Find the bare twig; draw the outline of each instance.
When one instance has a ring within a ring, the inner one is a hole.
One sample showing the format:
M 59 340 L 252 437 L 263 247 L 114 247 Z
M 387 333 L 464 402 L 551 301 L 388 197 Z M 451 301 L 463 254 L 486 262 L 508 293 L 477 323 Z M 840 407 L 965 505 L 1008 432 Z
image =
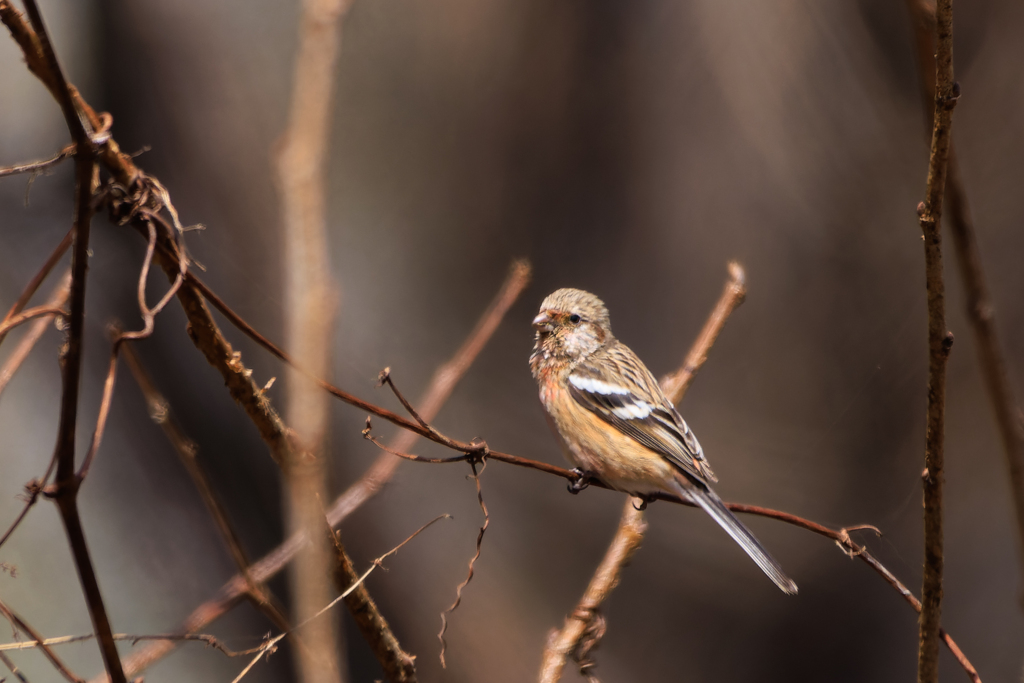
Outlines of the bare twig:
M 946 364 L 953 337 L 946 327 L 940 224 L 951 136 L 952 110 L 959 96 L 959 88 L 953 79 L 952 44 L 952 0 L 938 0 L 936 12 L 936 38 L 934 120 L 925 201 L 918 206 L 919 221 L 924 237 L 928 317 L 928 356 L 929 360 L 925 463 L 923 478 L 924 502 L 924 564 L 918 659 L 918 683 L 936 683 L 938 679 L 938 656 L 941 615 L 943 561 L 943 528 L 942 505 L 944 470 L 943 454 Z
M 6 387 L 50 324 L 49 319 L 37 319 L 23 337 L 0 369 L 0 396 Z M 53 291 L 50 298 L 45 306 L 55 309 L 63 309 L 67 301 L 70 291 L 71 276 L 68 270 Z
M 394 554 L 426 529 L 441 519 L 449 519 L 450 515 L 445 514 L 437 517 L 422 526 L 397 546 L 373 561 L 368 569 L 350 586 L 340 595 L 313 615 L 295 626 L 293 630 L 302 628 L 330 610 L 339 602 L 346 598 L 361 585 L 373 570 L 382 565 L 384 559 Z M 266 653 L 272 652 L 278 642 L 288 634 L 282 633 L 269 640 L 260 648 L 258 653 L 240 674 L 231 683 L 238 683 L 260 659 Z
M 1000 343 L 995 321 L 994 306 L 983 269 L 975 229 L 957 159 L 955 142 L 950 140 L 945 189 L 947 204 L 947 222 L 951 230 L 961 278 L 964 286 L 967 317 L 971 325 L 983 378 L 993 409 L 1005 453 L 1018 530 L 1018 550 L 1024 560 L 1024 420 L 1007 372 L 1005 352 Z M 929 134 L 932 127 L 932 116 L 935 100 L 935 40 L 936 26 L 935 5 L 927 0 L 906 0 L 913 20 L 916 46 Z
M 0 600 L 0 613 L 14 625 L 40 644 L 39 646 L 45 656 L 51 663 L 66 679 L 72 683 L 83 683 L 82 679 L 76 676 L 53 651 L 49 646 L 45 644 L 45 640 L 39 633 L 12 610 Z
M 0 335 L 4 335 L 11 330 L 31 320 L 42 317 L 51 317 L 59 315 L 63 316 L 67 315 L 67 311 L 62 307 L 58 306 L 42 305 L 25 310 L 20 313 L 10 316 L 4 322 L 0 323 Z
M 592 643 L 587 652 L 578 652 L 579 645 L 601 606 L 618 584 L 622 570 L 639 547 L 647 527 L 643 512 L 635 507 L 631 497 L 627 497 L 622 518 L 610 545 L 587 587 L 581 599 L 561 630 L 552 630 L 548 637 L 543 654 L 539 680 L 543 682 L 554 682 L 560 680 L 567 656 L 572 657 L 579 663 L 588 664 L 589 652 L 597 643 Z
M 475 565 L 481 554 L 482 542 L 490 521 L 488 510 L 482 494 L 480 479 L 483 470 L 477 472 L 477 460 L 469 460 L 476 488 L 478 503 L 483 514 L 484 520 L 479 530 L 476 542 L 475 552 L 468 564 L 468 572 L 466 578 L 457 586 L 455 600 L 448 608 L 441 613 L 441 620 L 442 624 L 438 636 L 441 646 L 439 657 L 442 667 L 446 667 L 445 659 L 446 643 L 444 636 L 448 626 L 447 617 L 460 605 L 463 591 L 471 581 L 474 575 Z M 486 466 L 485 459 L 482 466 Z
M 0 167 L 0 178 L 25 173 L 30 173 L 34 175 L 44 172 L 50 168 L 55 166 L 75 154 L 76 148 L 75 143 L 70 143 L 54 156 L 49 159 L 6 167 Z
M 373 652 L 387 679 L 393 683 L 417 683 L 417 676 L 415 666 L 415 656 L 406 652 L 401 646 L 387 621 L 364 585 L 360 583 L 345 599 L 346 604 L 361 633 Z M 327 523 L 327 531 L 335 547 L 337 564 L 333 573 L 335 586 L 339 592 L 344 592 L 347 586 L 355 584 L 359 578 L 352 561 L 346 552 L 336 531 Z
M 472 331 L 450 360 L 437 369 L 420 404 L 420 413 L 427 421 L 435 418 L 457 384 L 468 370 L 530 279 L 530 267 L 524 262 L 515 262 L 501 288 Z M 360 480 L 354 484 L 334 501 L 327 514 L 329 524 L 336 526 L 369 499 L 376 495 L 391 478 L 401 460 L 383 453 Z M 198 632 L 230 610 L 247 591 L 245 578 L 237 575 L 225 583 L 217 597 L 197 607 L 177 630 L 183 633 Z M 287 566 L 306 541 L 304 535 L 294 535 L 251 566 L 251 574 L 256 581 L 267 581 Z M 125 668 L 133 677 L 174 650 L 175 643 L 162 642 L 152 644 L 125 658 Z M 392 448 L 409 449 L 419 436 L 414 432 L 400 430 L 391 442 Z M 258 334 L 230 309 L 224 310 L 219 299 L 210 299 L 214 305 L 248 335 Z M 94 683 L 100 683 L 104 678 L 97 678 Z
M 572 656 L 584 674 L 591 678 L 589 671 L 594 665 L 589 653 L 597 646 L 604 631 L 603 627 L 595 632 L 591 627 L 599 617 L 599 608 L 618 584 L 620 573 L 641 544 L 647 526 L 642 509 L 638 509 L 628 496 L 616 534 L 604 557 L 577 606 L 561 631 L 552 631 L 545 646 L 539 679 L 540 683 L 554 683 L 560 679 L 567 657 Z M 707 360 L 707 355 L 731 314 L 745 299 L 745 273 L 738 262 L 729 262 L 729 278 L 717 303 L 700 333 L 677 371 L 663 378 L 660 383 L 667 397 L 676 404 L 681 400 L 695 375 Z
M 145 641 L 178 641 L 201 642 L 215 649 L 232 658 L 253 654 L 261 650 L 263 646 L 239 651 L 232 650 L 226 646 L 217 638 L 208 634 L 157 634 L 153 635 L 145 634 L 113 634 L 112 638 L 116 641 L 127 641 L 133 644 Z M 42 641 L 36 640 L 0 644 L 0 652 L 41 648 L 47 646 L 61 645 L 87 641 L 95 638 L 94 634 L 87 635 L 65 636 L 49 638 Z
M 246 581 L 249 595 L 257 608 L 281 631 L 290 631 L 290 624 L 265 585 L 253 579 L 250 570 L 250 562 L 238 537 L 198 460 L 198 446 L 186 436 L 174 416 L 168 401 L 159 391 L 141 363 L 131 343 L 126 343 L 123 347 L 124 358 L 145 399 L 150 416 L 163 430 L 193 482 L 211 515 L 232 558 L 235 562 L 240 574 Z
M 679 369 L 661 379 L 660 384 L 666 396 L 674 403 L 679 403 L 699 369 L 707 359 L 707 353 L 713 345 L 731 313 L 744 301 L 746 294 L 746 279 L 744 270 L 738 262 L 732 261 L 728 263 L 729 278 L 717 303 Z
M 9 671 L 22 683 L 28 683 L 28 680 L 9 657 L 4 653 L 0 651 L 0 660 Z M 5 679 L 0 679 L 1 681 Z
M 47 259 L 41 268 L 26 286 L 4 318 L 4 322 L 23 310 L 31 298 L 70 246 L 72 242 L 73 232 L 73 227 L 68 232 Z M 1 344 L 6 333 L 0 335 Z

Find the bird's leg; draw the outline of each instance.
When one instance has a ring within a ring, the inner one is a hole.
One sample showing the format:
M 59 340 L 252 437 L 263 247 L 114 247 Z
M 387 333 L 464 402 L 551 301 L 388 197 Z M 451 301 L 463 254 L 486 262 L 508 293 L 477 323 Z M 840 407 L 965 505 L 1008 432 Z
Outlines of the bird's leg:
M 590 485 L 590 475 L 579 468 L 575 468 L 571 471 L 576 477 L 576 479 L 568 483 L 567 488 L 569 492 L 575 495 L 586 488 Z

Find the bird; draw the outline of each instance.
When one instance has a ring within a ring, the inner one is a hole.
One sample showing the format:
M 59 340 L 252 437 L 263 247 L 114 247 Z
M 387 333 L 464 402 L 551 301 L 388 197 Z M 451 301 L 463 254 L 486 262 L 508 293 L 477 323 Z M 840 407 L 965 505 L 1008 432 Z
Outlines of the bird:
M 647 367 L 632 350 L 613 336 L 607 306 L 595 295 L 579 289 L 562 288 L 545 298 L 534 321 L 535 345 L 529 361 L 548 420 L 578 478 L 569 488 L 575 493 L 584 488 L 589 480 L 598 479 L 610 488 L 647 500 L 654 494 L 667 493 L 695 503 L 715 520 L 785 594 L 797 594 L 797 587 L 750 531 L 733 515 L 709 484 L 718 482 L 697 439 Z

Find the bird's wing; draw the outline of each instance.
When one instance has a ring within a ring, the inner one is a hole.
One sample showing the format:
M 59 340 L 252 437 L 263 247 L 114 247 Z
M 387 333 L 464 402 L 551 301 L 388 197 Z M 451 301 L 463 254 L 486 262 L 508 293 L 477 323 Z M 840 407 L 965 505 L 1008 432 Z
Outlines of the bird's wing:
M 706 460 L 699 442 L 672 404 L 664 395 L 652 374 L 629 348 L 616 341 L 609 347 L 600 351 L 573 368 L 568 378 L 571 396 L 581 405 L 609 424 L 649 449 L 662 455 L 692 477 L 703 483 L 718 481 Z

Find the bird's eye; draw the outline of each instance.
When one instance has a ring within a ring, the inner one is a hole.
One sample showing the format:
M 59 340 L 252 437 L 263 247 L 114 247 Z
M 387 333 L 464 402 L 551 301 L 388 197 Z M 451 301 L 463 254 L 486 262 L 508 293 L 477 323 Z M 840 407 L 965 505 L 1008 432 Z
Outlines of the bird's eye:
M 581 320 L 581 316 L 577 314 L 573 314 L 569 317 L 569 321 L 574 324 L 578 324 Z

